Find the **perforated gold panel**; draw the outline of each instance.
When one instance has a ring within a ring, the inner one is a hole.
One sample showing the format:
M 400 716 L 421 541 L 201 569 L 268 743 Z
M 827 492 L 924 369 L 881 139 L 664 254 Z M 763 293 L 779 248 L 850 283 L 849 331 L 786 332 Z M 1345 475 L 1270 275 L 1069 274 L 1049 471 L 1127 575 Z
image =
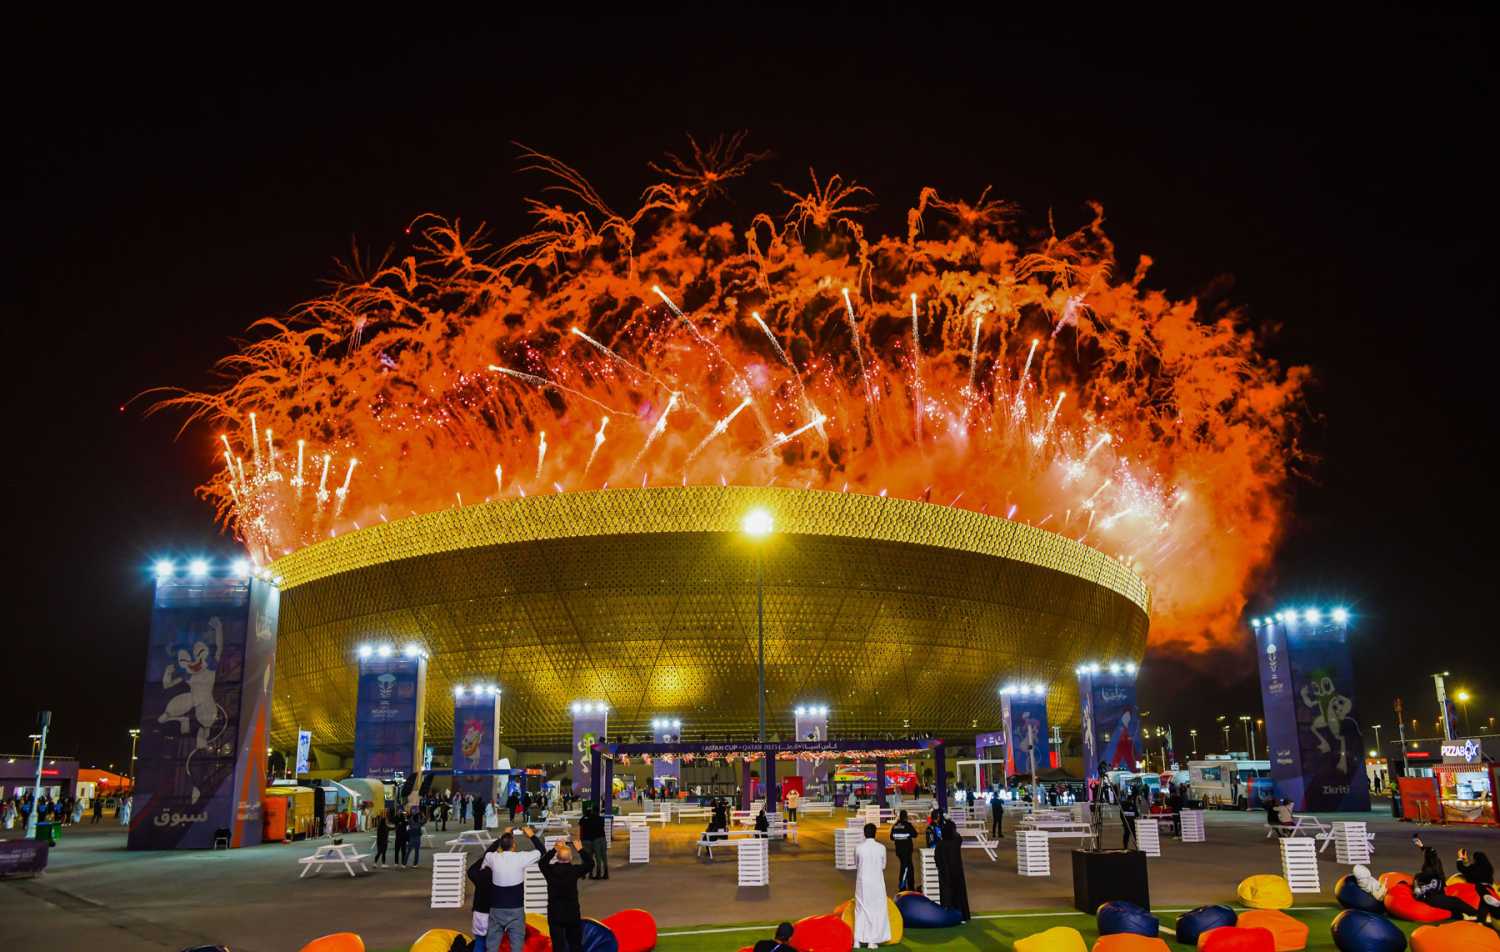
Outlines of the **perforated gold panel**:
M 565 494 L 465 507 L 384 524 L 304 549 L 274 564 L 284 583 L 272 738 L 280 748 L 292 745 L 299 725 L 336 750 L 353 747 L 354 649 L 364 641 L 419 642 L 431 653 L 427 734 L 439 746 L 452 735 L 451 685 L 486 679 L 502 684 L 502 741 L 517 748 L 555 746 L 569 737 L 568 703 L 577 697 L 611 703 L 611 733 L 646 734 L 653 715 L 681 716 L 686 736 L 752 736 L 756 726 L 756 563 L 764 564 L 768 730 L 789 735 L 796 703 L 827 703 L 835 735 L 964 734 L 999 723 L 998 685 L 1011 677 L 1052 683 L 1051 711 L 1063 723 L 1078 718 L 1073 668 L 1084 660 L 1140 660 L 1146 641 L 1149 601 L 1142 581 L 1103 554 L 1054 534 L 993 517 L 905 500 L 797 490 L 699 487 Z M 776 532 L 761 541 L 748 540 L 739 529 L 744 514 L 759 505 L 773 512 Z

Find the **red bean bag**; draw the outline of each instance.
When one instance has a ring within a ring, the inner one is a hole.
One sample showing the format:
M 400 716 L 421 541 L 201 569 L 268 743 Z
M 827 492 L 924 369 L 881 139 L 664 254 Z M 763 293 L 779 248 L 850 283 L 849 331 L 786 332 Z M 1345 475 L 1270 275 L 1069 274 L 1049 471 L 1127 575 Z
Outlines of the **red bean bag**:
M 1474 884 L 1464 881 L 1447 885 L 1444 890 L 1447 895 L 1456 898 L 1477 910 L 1480 900 L 1477 888 Z
M 1431 923 L 1446 921 L 1452 917 L 1447 911 L 1439 909 L 1418 901 L 1413 895 L 1410 883 L 1398 882 L 1389 887 L 1384 902 L 1386 910 L 1391 916 L 1408 921 Z
M 649 952 L 656 947 L 658 931 L 654 918 L 649 912 L 639 909 L 625 909 L 601 920 L 602 924 L 614 933 L 619 943 L 619 952 Z
M 1092 952 L 1172 952 L 1165 941 L 1158 937 L 1149 937 L 1131 933 L 1117 933 L 1099 937 L 1092 947 Z
M 1246 928 L 1263 928 L 1271 933 L 1274 940 L 1275 952 L 1299 952 L 1307 947 L 1309 935 L 1309 926 L 1283 912 L 1275 910 L 1249 910 L 1239 916 L 1237 925 Z
M 1378 878 L 1379 882 L 1388 889 L 1391 887 L 1400 883 L 1405 883 L 1409 885 L 1413 883 L 1413 877 L 1410 873 L 1392 871 L 1381 874 Z
M 529 923 L 525 928 L 525 936 L 523 952 L 551 952 L 551 943 L 550 939 Z M 506 935 L 502 935 L 496 952 L 509 952 L 510 944 Z
M 1258 927 L 1250 928 L 1237 925 L 1212 929 L 1199 936 L 1198 945 L 1199 952 L 1275 952 L 1275 938 L 1270 930 Z M 1245 914 L 1241 914 L 1242 922 Z
M 803 918 L 794 923 L 794 932 L 789 943 L 800 952 L 851 952 L 854 941 L 853 930 L 837 915 L 820 915 Z
M 1500 952 L 1500 933 L 1479 923 L 1463 921 L 1439 925 L 1420 926 L 1411 934 L 1410 941 L 1413 952 Z

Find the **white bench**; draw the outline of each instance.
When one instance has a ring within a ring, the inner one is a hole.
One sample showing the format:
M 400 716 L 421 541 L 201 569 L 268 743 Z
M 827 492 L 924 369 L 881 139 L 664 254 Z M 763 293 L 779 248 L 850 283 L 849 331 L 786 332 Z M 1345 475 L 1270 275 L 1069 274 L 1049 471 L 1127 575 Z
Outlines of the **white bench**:
M 741 842 L 766 839 L 764 835 L 754 830 L 728 830 L 726 831 L 705 832 L 698 838 L 696 855 L 701 856 L 706 848 L 710 860 L 713 859 L 713 846 L 738 846 Z
M 1081 846 L 1085 840 L 1091 845 L 1096 841 L 1096 833 L 1090 823 L 1081 823 L 1070 820 L 1041 820 L 1031 821 L 1023 820 L 1021 831 L 1045 832 L 1049 839 L 1078 839 Z
M 311 872 L 315 873 L 325 866 L 343 866 L 352 878 L 357 875 L 353 867 L 356 863 L 362 872 L 370 872 L 364 861 L 371 856 L 367 853 L 359 853 L 352 844 L 330 844 L 317 847 L 311 856 L 301 858 L 297 861 L 303 868 L 299 878 L 304 878 Z
M 678 823 L 685 818 L 696 819 L 710 819 L 713 812 L 711 808 L 705 806 L 687 805 L 678 805 L 673 808 L 673 814 Z
M 799 803 L 798 810 L 799 817 L 817 815 L 832 816 L 834 807 L 832 801 L 819 801 L 803 800 Z

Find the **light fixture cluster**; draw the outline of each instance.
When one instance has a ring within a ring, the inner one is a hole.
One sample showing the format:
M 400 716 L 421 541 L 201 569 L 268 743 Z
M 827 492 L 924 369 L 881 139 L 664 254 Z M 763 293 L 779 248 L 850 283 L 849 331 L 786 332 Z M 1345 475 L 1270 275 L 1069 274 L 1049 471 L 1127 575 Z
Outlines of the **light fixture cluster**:
M 241 579 L 255 577 L 280 585 L 282 580 L 281 576 L 273 576 L 269 569 L 253 567 L 247 558 L 238 558 L 231 560 L 221 569 L 217 568 L 213 562 L 206 558 L 198 557 L 186 561 L 181 567 L 181 572 L 190 578 L 205 578 L 215 574 L 221 574 L 226 577 Z M 178 563 L 171 559 L 164 558 L 156 560 L 153 564 L 153 574 L 157 580 L 169 579 L 177 576 L 179 571 Z
M 829 712 L 828 706 L 824 705 L 814 705 L 810 706 L 799 706 L 793 711 L 797 717 L 827 717 Z
M 398 649 L 390 644 L 362 644 L 356 649 L 357 656 L 362 660 L 374 657 L 388 659 L 398 654 Z M 411 659 L 418 658 L 427 658 L 428 654 L 423 647 L 415 643 L 409 643 L 399 649 L 399 654 L 403 657 Z
M 469 687 L 460 684 L 454 687 L 454 694 L 456 698 L 463 698 L 467 696 L 480 697 L 500 695 L 503 691 L 497 685 L 477 683 Z
M 585 701 L 573 701 L 570 708 L 572 714 L 576 715 L 588 713 L 607 713 L 609 709 L 609 705 L 605 702 Z
M 1002 695 L 1027 696 L 1045 696 L 1047 689 L 1046 685 L 1040 682 L 1034 683 L 1015 682 L 1006 684 L 999 689 L 998 693 Z
M 1316 607 L 1309 607 L 1301 610 L 1293 609 L 1285 609 L 1268 616 L 1250 619 L 1252 628 L 1259 628 L 1278 624 L 1289 627 L 1301 624 L 1315 625 L 1324 624 L 1325 617 L 1335 625 L 1346 625 L 1350 619 L 1350 614 L 1345 607 L 1335 607 L 1326 611 Z
M 652 720 L 651 725 L 654 731 L 661 731 L 665 730 L 680 731 L 682 724 L 681 719 L 671 718 L 658 718 Z
M 1106 672 L 1114 676 L 1125 675 L 1135 676 L 1138 671 L 1138 666 L 1133 662 L 1110 662 L 1106 663 L 1092 662 L 1080 665 L 1075 668 L 1075 674 L 1081 676 L 1086 674 L 1097 675 Z

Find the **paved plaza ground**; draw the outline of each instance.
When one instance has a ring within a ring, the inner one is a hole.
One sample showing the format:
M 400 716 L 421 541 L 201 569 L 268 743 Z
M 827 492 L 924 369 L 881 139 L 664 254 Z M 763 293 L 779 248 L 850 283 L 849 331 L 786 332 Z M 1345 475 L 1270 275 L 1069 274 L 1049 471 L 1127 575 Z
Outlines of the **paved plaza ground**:
M 300 880 L 297 859 L 312 852 L 312 843 L 278 844 L 234 851 L 138 853 L 126 852 L 120 826 L 69 827 L 44 876 L 0 882 L 0 938 L 4 951 L 38 949 L 178 950 L 201 944 L 226 944 L 238 952 L 294 952 L 308 939 L 332 931 L 358 931 L 372 950 L 403 950 L 427 927 L 466 928 L 469 911 L 429 909 L 430 864 L 420 870 L 378 869 L 354 879 L 331 870 Z M 653 827 L 650 864 L 627 865 L 624 835 L 616 837 L 609 881 L 583 883 L 583 912 L 598 918 L 632 906 L 651 910 L 660 925 L 664 952 L 713 949 L 735 950 L 760 936 L 740 927 L 827 912 L 852 895 L 853 874 L 833 868 L 833 820 L 806 820 L 798 843 L 773 845 L 770 887 L 739 888 L 732 849 L 711 864 L 697 858 L 693 844 L 701 823 Z M 1018 877 L 1012 838 L 1006 837 L 993 864 L 978 850 L 964 851 L 971 908 L 982 918 L 962 929 L 909 933 L 906 948 L 1009 948 L 1008 938 L 1060 924 L 1076 925 L 1088 935 L 1092 919 L 1073 915 L 1069 848 L 1059 843 L 1052 850 L 1053 876 L 1044 879 Z M 1235 903 L 1235 884 L 1251 873 L 1280 872 L 1276 843 L 1266 838 L 1261 814 L 1209 813 L 1206 844 L 1163 840 L 1163 857 L 1150 861 L 1152 902 L 1158 910 L 1182 909 L 1209 902 Z M 1374 870 L 1415 870 L 1420 861 L 1408 839 L 1416 828 L 1389 818 L 1388 812 L 1340 818 L 1366 820 L 1377 835 Z M 1461 844 L 1500 856 L 1500 830 L 1430 826 L 1421 833 L 1448 861 Z M 1314 923 L 1313 938 L 1326 944 L 1332 884 L 1347 868 L 1336 864 L 1332 846 L 1322 856 L 1323 897 L 1298 896 L 1298 909 Z M 1116 822 L 1107 827 L 1105 846 L 1118 846 L 1121 829 Z M 893 892 L 897 866 L 892 855 L 887 877 Z

